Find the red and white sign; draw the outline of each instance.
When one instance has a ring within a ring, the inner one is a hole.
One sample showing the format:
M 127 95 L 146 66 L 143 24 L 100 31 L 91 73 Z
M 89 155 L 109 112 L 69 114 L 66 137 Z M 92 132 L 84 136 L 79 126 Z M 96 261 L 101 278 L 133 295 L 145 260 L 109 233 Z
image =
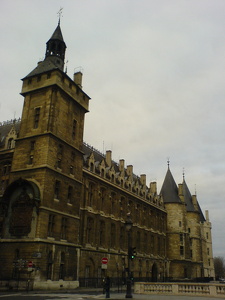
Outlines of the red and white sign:
M 107 264 L 108 262 L 108 258 L 104 258 L 106 257 L 102 258 L 102 264 Z
M 28 268 L 32 268 L 33 267 L 33 263 L 34 262 L 30 261 L 28 263 Z

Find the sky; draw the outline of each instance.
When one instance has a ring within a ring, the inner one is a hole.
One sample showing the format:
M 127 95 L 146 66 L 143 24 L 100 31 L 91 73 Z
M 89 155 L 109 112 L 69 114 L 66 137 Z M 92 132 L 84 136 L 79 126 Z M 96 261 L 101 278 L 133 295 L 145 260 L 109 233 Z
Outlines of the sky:
M 20 117 L 24 98 L 20 95 L 22 84 L 21 78 L 25 77 L 45 56 L 46 44 L 58 24 L 58 12 L 62 7 L 61 28 L 66 46 L 67 74 L 72 78 L 75 70 L 83 70 L 83 89 L 90 97 L 90 112 L 86 114 L 84 141 L 100 151 L 112 150 L 112 156 L 115 161 L 124 159 L 126 165 L 133 165 L 135 175 L 147 174 L 147 186 L 152 181 L 157 181 L 159 193 L 167 170 L 167 161 L 170 161 L 170 169 L 177 184 L 182 183 L 183 175 L 192 195 L 196 193 L 203 212 L 208 209 L 212 228 L 214 256 L 225 256 L 224 218 L 225 214 L 225 136 L 223 132 L 225 125 L 225 17 L 225 0 L 104 0 L 16 0 L 0 0 L 0 76 L 0 88 L 1 92 L 0 105 L 0 122 Z

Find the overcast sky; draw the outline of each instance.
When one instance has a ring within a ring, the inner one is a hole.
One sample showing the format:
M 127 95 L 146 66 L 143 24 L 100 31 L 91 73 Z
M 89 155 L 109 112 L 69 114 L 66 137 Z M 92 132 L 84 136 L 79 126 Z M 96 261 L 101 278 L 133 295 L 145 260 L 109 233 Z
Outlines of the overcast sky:
M 68 76 L 73 77 L 74 69 L 82 67 L 83 73 L 83 89 L 92 99 L 90 103 L 90 111 L 86 116 L 84 140 L 102 152 L 110 149 L 114 160 L 125 159 L 126 165 L 133 164 L 135 175 L 147 174 L 147 185 L 151 181 L 157 181 L 159 193 L 167 170 L 167 159 L 169 158 L 171 171 L 177 184 L 182 182 L 182 175 L 184 167 L 185 179 L 192 195 L 196 193 L 203 212 L 208 208 L 212 227 L 214 256 L 225 256 L 224 220 L 225 214 L 225 138 L 224 134 L 225 122 L 225 0 L 81 0 L 47 0 L 0 0 L 0 18 L 1 22 L 0 33 L 0 72 L 1 76 L 0 121 L 19 118 L 22 110 L 23 98 L 20 94 L 22 84 L 20 80 L 36 67 L 38 61 L 44 59 L 46 43 L 55 29 L 58 21 L 57 12 L 62 7 L 61 27 L 67 47 L 66 56 L 68 63 Z

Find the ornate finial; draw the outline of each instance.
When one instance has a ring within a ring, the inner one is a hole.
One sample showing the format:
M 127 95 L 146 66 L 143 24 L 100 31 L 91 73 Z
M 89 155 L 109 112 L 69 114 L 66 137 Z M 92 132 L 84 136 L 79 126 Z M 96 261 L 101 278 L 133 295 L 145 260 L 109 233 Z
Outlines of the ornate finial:
M 59 13 L 57 13 L 59 18 L 58 23 L 58 25 L 60 25 L 60 21 L 62 14 L 62 12 L 63 8 L 61 7 L 58 12 Z
M 195 186 L 195 194 L 197 197 L 197 192 L 196 183 Z
M 170 158 L 168 156 L 167 161 L 168 168 L 169 170 L 170 162 Z
M 183 181 L 185 178 L 185 168 L 183 166 L 183 175 L 182 173 L 183 177 Z

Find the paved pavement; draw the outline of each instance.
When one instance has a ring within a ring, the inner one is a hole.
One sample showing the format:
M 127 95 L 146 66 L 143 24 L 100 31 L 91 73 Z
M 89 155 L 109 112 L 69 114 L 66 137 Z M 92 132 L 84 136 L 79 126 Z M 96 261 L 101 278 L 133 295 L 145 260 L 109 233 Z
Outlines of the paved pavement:
M 62 292 L 63 291 L 58 292 L 54 291 L 50 292 L 46 292 L 42 291 L 38 292 L 31 291 L 27 293 L 25 292 L 11 293 L 13 292 L 3 293 L 0 294 L 0 300 L 48 300 L 101 300 L 106 299 L 104 294 L 94 294 L 76 293 L 68 291 Z M 204 300 L 202 299 L 211 300 L 220 299 L 222 298 L 202 297 L 183 296 L 163 295 L 149 295 L 133 294 L 132 300 Z M 125 299 L 125 293 L 118 293 L 112 292 L 109 300 L 120 300 Z

